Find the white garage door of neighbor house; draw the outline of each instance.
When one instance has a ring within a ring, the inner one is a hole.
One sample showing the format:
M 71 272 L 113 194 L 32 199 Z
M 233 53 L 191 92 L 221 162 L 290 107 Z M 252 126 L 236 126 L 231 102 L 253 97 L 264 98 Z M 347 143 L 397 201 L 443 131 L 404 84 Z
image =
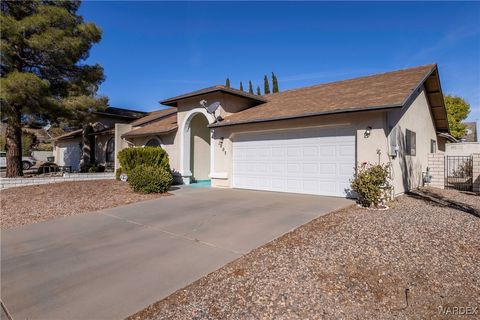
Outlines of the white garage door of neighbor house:
M 318 128 L 300 129 L 276 132 L 246 133 L 235 138 L 233 144 L 233 186 L 237 188 L 272 191 L 334 196 L 343 197 L 347 195 L 351 179 L 354 173 L 355 161 L 355 138 L 353 128 Z
M 59 154 L 60 158 L 59 161 L 59 165 L 64 166 L 71 166 L 73 171 L 77 171 L 80 169 L 80 165 L 81 153 L 80 145 L 77 141 L 76 143 L 71 143 L 65 144 L 60 147 Z

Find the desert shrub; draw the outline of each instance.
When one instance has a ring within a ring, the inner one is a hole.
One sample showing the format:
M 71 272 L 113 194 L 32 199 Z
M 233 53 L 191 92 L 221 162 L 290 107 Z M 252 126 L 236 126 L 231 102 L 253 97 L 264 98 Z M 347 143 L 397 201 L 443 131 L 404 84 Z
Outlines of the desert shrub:
M 472 158 L 469 159 L 464 161 L 459 164 L 458 165 L 456 169 L 452 172 L 453 177 L 462 178 L 464 178 L 472 176 L 473 172 L 473 163 L 471 159 Z
M 122 168 L 127 174 L 131 172 L 130 171 L 138 166 L 143 165 L 155 167 L 161 167 L 170 172 L 169 160 L 168 155 L 166 151 L 160 147 L 137 147 L 135 148 L 128 148 L 121 150 L 118 154 L 118 158 Z
M 50 172 L 54 172 L 58 171 L 58 165 L 52 162 L 45 162 L 39 166 L 38 171 L 37 169 L 38 174 L 48 173 Z
M 361 205 L 367 207 L 373 206 L 376 207 L 385 200 L 389 198 L 390 185 L 387 179 L 389 172 L 389 165 L 378 164 L 380 165 L 374 165 L 366 163 L 362 163 L 357 169 L 355 176 L 351 181 L 351 189 L 356 192 L 358 196 L 358 200 Z
M 80 172 L 83 173 L 89 173 L 96 172 L 96 166 L 93 164 L 88 163 L 84 163 L 80 165 Z
M 146 193 L 162 193 L 167 191 L 172 184 L 173 178 L 171 172 L 163 167 L 159 166 L 155 167 L 146 165 L 139 165 L 134 168 L 128 173 L 128 182 L 129 184 L 135 192 Z
M 42 151 L 53 151 L 53 147 L 51 143 L 39 143 L 35 148 L 35 150 Z

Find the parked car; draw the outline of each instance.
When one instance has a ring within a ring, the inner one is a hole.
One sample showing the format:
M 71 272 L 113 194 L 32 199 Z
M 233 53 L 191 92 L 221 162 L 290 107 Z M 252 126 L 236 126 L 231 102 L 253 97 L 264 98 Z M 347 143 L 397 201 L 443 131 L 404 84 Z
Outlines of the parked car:
M 29 169 L 36 164 L 36 162 L 33 158 L 29 157 L 22 157 L 22 166 L 24 170 L 28 170 Z M 6 152 L 0 152 L 0 168 L 6 168 L 7 164 L 6 157 Z

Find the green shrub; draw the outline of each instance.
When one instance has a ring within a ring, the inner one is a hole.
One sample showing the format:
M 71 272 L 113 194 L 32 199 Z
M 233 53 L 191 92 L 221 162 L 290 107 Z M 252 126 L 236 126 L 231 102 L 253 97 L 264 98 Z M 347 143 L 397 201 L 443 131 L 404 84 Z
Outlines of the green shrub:
M 354 179 L 351 180 L 351 189 L 356 192 L 358 196 L 358 200 L 361 205 L 367 207 L 373 206 L 376 207 L 385 200 L 389 198 L 390 185 L 387 180 L 389 173 L 389 165 L 373 165 L 366 163 L 362 163 L 357 169 Z
M 170 172 L 169 160 L 168 155 L 166 151 L 160 147 L 137 147 L 135 148 L 128 148 L 121 150 L 118 154 L 118 158 L 122 168 L 128 174 L 133 169 L 140 165 L 143 165 L 155 167 L 161 167 Z
M 80 172 L 83 173 L 91 173 L 104 172 L 105 170 L 105 166 L 101 165 L 93 164 L 82 164 L 80 167 Z
M 171 172 L 163 167 L 158 166 L 156 167 L 145 165 L 139 165 L 134 168 L 129 172 L 128 177 L 128 182 L 129 184 L 135 192 L 146 193 L 162 193 L 167 191 L 172 184 L 173 178 Z
M 54 172 L 58 171 L 58 165 L 52 162 L 45 162 L 39 166 L 38 171 L 37 169 L 38 174 L 48 173 L 50 172 Z
M 53 151 L 53 147 L 51 143 L 39 143 L 35 148 L 35 150 L 40 151 Z
M 88 163 L 84 163 L 80 165 L 80 172 L 83 173 L 89 173 L 96 172 L 96 166 L 93 164 Z

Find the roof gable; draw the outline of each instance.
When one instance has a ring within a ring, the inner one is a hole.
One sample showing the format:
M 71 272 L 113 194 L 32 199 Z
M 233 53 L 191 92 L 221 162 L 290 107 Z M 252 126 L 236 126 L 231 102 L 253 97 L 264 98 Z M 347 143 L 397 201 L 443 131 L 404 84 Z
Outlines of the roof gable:
M 256 95 L 232 88 L 221 85 L 216 85 L 191 92 L 177 96 L 161 101 L 159 102 L 164 105 L 176 107 L 179 100 L 181 100 L 193 97 L 211 93 L 216 92 L 224 92 L 224 93 L 242 97 L 253 101 L 259 103 L 263 103 L 267 101 L 263 96 Z

